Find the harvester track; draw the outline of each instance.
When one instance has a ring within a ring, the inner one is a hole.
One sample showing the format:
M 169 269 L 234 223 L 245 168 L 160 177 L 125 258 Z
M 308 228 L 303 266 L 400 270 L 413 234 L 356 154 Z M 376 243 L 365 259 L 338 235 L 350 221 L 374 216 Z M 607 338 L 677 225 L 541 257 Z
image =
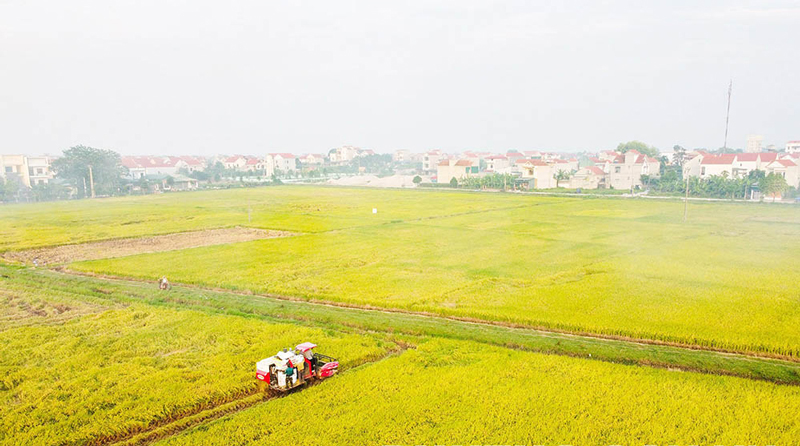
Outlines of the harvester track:
M 123 446 L 146 445 L 177 434 L 186 430 L 250 408 L 259 404 L 286 397 L 314 386 L 322 384 L 322 381 L 315 380 L 302 387 L 296 388 L 284 393 L 269 390 L 262 383 L 258 383 L 251 388 L 231 397 L 212 403 L 205 403 L 183 412 L 178 416 L 162 420 L 155 421 L 143 429 L 137 429 L 111 436 L 96 438 L 88 442 L 80 442 L 85 445 L 108 446 Z M 413 346 L 401 341 L 395 341 L 397 347 L 377 356 L 367 357 L 356 363 L 349 366 L 338 374 L 346 373 L 351 370 L 400 354 Z

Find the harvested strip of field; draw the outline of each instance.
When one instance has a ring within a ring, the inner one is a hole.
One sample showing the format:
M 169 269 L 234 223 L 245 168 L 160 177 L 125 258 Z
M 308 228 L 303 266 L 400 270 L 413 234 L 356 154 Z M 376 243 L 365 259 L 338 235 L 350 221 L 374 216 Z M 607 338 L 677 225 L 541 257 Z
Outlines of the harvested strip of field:
M 286 237 L 298 235 L 290 232 L 239 227 L 177 233 L 139 238 L 109 240 L 72 245 L 67 245 L 4 253 L 3 258 L 9 260 L 32 264 L 36 258 L 39 264 L 61 264 L 77 261 L 121 257 L 138 254 L 168 251 L 265 239 Z

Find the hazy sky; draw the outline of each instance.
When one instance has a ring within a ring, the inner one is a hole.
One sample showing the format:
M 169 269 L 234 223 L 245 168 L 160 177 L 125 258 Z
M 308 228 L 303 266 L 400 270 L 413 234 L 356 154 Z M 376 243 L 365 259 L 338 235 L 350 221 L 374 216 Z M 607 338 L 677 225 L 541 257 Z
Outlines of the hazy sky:
M 622 141 L 637 138 L 665 150 L 674 146 L 718 148 L 723 142 L 728 80 L 734 80 L 729 146 L 743 147 L 748 133 L 764 134 L 766 143 L 782 144 L 800 137 L 800 1 L 549 1 L 267 1 L 74 0 L 70 1 L 0 0 L 0 153 L 57 153 L 71 145 L 84 144 L 131 154 L 156 153 L 187 154 L 291 152 L 322 152 L 345 143 L 387 152 L 396 149 L 505 149 L 594 150 L 612 148 Z

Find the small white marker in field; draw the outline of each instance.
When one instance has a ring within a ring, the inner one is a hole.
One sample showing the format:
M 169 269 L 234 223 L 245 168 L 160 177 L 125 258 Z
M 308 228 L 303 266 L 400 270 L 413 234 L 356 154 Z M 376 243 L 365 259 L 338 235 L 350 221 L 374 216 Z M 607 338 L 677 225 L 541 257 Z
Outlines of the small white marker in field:
M 373 214 L 377 214 L 377 208 L 373 208 L 372 211 Z

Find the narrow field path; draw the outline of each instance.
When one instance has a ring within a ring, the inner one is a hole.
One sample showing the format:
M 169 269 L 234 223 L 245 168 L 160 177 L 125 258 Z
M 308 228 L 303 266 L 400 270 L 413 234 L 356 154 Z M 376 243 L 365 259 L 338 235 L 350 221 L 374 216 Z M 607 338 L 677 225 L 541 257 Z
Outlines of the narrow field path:
M 168 293 L 152 293 L 156 286 L 154 282 L 126 278 L 102 276 L 60 269 L 44 271 L 42 275 L 51 275 L 116 284 L 122 287 L 135 287 L 137 294 L 145 289 L 158 300 L 180 306 L 200 306 L 222 311 L 238 311 L 265 317 L 303 321 L 318 321 L 323 324 L 339 324 L 370 331 L 462 339 L 515 349 L 671 370 L 733 376 L 788 385 L 800 385 L 800 360 L 750 352 L 734 352 L 695 345 L 676 344 L 653 340 L 627 338 L 590 333 L 565 332 L 520 325 L 396 309 L 389 309 L 332 302 L 301 299 L 289 296 L 265 295 L 191 285 L 178 285 Z

